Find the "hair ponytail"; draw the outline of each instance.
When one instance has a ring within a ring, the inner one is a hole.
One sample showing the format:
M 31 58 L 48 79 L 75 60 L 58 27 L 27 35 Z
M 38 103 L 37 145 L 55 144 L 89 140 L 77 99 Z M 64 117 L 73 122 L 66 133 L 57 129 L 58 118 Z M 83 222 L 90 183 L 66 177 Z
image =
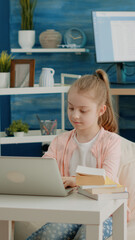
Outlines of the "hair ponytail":
M 104 81 L 106 88 L 106 102 L 105 100 L 106 109 L 105 113 L 101 116 L 99 118 L 99 125 L 103 127 L 107 130 L 111 132 L 117 132 L 118 128 L 116 119 L 113 109 L 111 96 L 110 91 L 110 89 L 108 77 L 106 73 L 106 72 L 101 69 L 97 69 L 99 70 L 96 70 L 96 73 L 100 80 L 100 81 Z

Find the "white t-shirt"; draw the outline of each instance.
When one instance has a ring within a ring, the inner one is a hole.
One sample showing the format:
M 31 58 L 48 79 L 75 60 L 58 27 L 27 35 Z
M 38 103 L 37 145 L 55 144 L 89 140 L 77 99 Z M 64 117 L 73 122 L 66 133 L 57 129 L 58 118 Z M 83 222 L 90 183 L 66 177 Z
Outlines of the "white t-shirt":
M 97 138 L 99 133 L 99 131 L 96 136 L 90 141 L 85 143 L 79 143 L 78 140 L 77 141 L 75 134 L 74 136 L 74 140 L 77 144 L 78 146 L 73 153 L 73 154 L 70 160 L 69 172 L 70 176 L 75 176 L 76 174 L 76 169 L 78 165 L 80 165 L 90 167 L 96 168 L 97 164 L 95 157 L 92 155 L 91 150 L 93 144 Z

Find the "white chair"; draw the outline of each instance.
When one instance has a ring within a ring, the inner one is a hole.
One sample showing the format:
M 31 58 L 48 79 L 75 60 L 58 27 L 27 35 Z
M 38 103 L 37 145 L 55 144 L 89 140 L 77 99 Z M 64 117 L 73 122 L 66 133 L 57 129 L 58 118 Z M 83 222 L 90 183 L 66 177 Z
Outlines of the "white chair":
M 122 148 L 121 161 L 119 171 L 119 180 L 121 184 L 125 185 L 128 189 L 129 194 L 129 198 L 128 205 L 131 212 L 130 213 L 130 217 L 129 215 L 130 220 L 127 225 L 127 240 L 134 240 L 135 238 L 135 143 L 128 140 L 124 138 L 121 138 L 121 150 Z M 107 240 L 112 240 L 113 238 L 111 237 Z

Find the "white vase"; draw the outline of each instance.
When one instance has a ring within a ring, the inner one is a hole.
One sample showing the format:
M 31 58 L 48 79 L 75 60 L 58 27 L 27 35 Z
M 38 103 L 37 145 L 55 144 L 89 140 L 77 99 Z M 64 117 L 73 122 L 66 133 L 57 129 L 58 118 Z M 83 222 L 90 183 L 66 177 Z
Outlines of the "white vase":
M 53 78 L 55 71 L 55 70 L 51 68 L 42 68 L 42 71 L 40 75 L 39 82 L 39 86 L 42 87 L 53 87 L 54 85 L 54 76 Z
M 20 30 L 18 33 L 18 42 L 21 47 L 22 48 L 29 49 L 33 47 L 35 43 L 35 30 Z
M 0 88 L 6 88 L 10 87 L 10 72 L 0 72 Z

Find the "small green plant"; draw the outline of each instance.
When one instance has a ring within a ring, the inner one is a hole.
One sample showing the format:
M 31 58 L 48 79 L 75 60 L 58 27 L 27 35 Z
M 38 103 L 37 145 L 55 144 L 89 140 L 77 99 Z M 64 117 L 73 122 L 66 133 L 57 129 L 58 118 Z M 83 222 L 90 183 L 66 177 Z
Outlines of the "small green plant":
M 20 0 L 21 10 L 21 30 L 33 30 L 33 18 L 34 10 L 36 6 L 37 2 L 37 0 Z
M 11 61 L 12 57 L 10 53 L 10 56 L 6 51 L 2 51 L 0 55 L 0 72 L 9 72 L 10 70 L 11 65 Z
M 29 125 L 27 123 L 23 123 L 22 120 L 12 120 L 14 121 L 10 124 L 9 128 L 6 129 L 6 131 L 10 134 L 8 135 L 13 135 L 15 131 L 16 132 L 23 132 L 27 133 L 29 129 Z

